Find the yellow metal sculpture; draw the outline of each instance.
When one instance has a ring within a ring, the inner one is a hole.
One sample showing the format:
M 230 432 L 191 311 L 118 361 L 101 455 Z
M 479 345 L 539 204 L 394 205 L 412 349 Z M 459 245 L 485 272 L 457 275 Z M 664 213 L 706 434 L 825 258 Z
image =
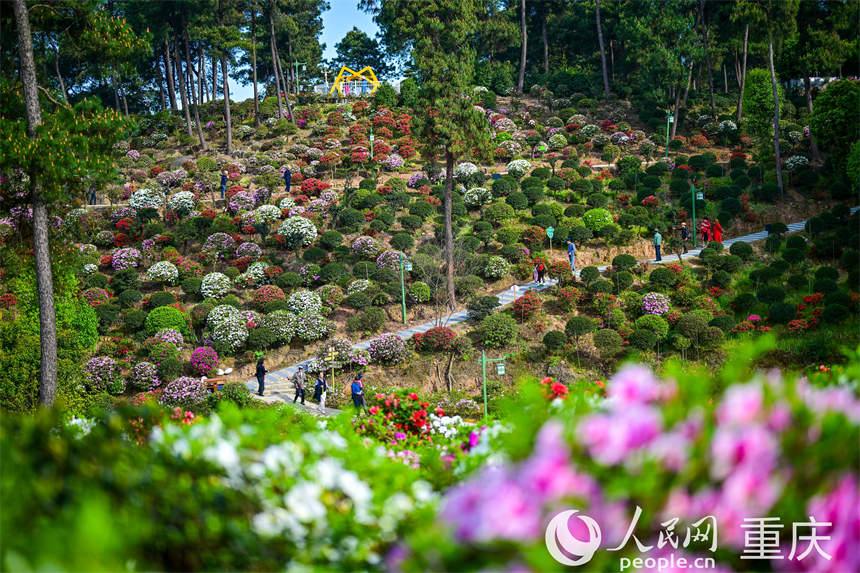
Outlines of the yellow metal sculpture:
M 340 95 L 344 96 L 343 83 L 361 79 L 367 81 L 372 87 L 368 95 L 372 95 L 376 91 L 380 83 L 369 65 L 357 72 L 343 65 L 329 93 L 330 96 L 337 89 Z

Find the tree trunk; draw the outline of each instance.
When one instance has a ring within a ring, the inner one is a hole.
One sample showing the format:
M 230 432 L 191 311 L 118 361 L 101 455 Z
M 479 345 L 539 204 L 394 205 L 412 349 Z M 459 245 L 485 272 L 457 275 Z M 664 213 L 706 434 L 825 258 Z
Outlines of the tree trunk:
M 52 407 L 56 398 L 58 361 L 57 352 L 57 336 L 49 238 L 49 224 L 46 206 L 41 195 L 41 181 L 37 173 L 31 173 L 32 206 L 33 210 L 33 235 L 34 261 L 38 294 L 41 356 L 40 357 L 39 400 L 43 406 Z M 41 114 L 38 97 L 32 41 L 27 8 L 24 0 L 13 0 L 13 6 L 27 123 L 28 137 L 32 140 L 37 138 L 36 127 L 42 123 Z
M 270 11 L 269 18 L 270 40 L 270 44 L 272 59 L 272 66 L 274 74 L 275 84 L 275 88 L 278 106 L 278 118 L 283 117 L 283 108 L 281 96 L 281 90 L 278 75 L 278 69 L 276 61 L 277 57 L 277 53 L 275 41 L 273 16 Z
M 252 71 L 253 93 L 254 105 L 253 109 L 255 126 L 260 126 L 259 113 L 258 86 L 257 71 L 256 42 L 256 13 L 252 9 L 251 16 L 251 37 L 252 59 Z
M 804 62 L 803 67 L 805 94 L 807 109 L 810 116 L 813 114 L 813 104 L 811 94 L 811 83 L 807 64 Z M 820 153 L 815 136 L 810 131 L 810 141 L 813 160 L 816 164 L 820 164 L 821 160 Z
M 725 63 L 725 62 L 723 62 L 722 65 L 723 76 L 724 82 L 724 94 L 728 94 L 728 88 L 727 67 Z
M 609 87 L 605 49 L 602 31 L 602 27 L 600 13 L 600 0 L 596 0 L 595 15 L 598 39 L 601 56 L 602 73 L 604 88 L 604 97 L 607 104 L 609 100 Z
M 167 109 L 167 100 L 164 86 L 163 77 L 160 64 L 157 56 L 155 60 L 156 76 L 156 80 L 158 84 L 159 89 L 161 106 L 162 110 Z
M 190 90 L 191 100 L 191 104 L 194 110 L 194 115 L 197 134 L 202 150 L 206 151 L 207 145 L 203 133 L 199 113 L 199 105 L 197 101 L 193 101 L 195 97 L 195 90 L 193 84 Z M 182 19 L 183 37 L 187 60 L 187 65 L 190 69 L 192 65 L 192 59 L 189 39 L 186 20 L 183 13 Z M 202 72 L 200 76 L 200 87 L 202 92 Z M 200 65 L 201 73 L 203 68 L 201 58 Z
M 59 50 L 56 44 L 52 40 L 51 43 L 55 54 L 54 63 L 55 71 L 60 87 L 61 93 L 65 102 L 68 103 L 68 96 L 65 84 L 60 71 L 59 64 Z
M 212 100 L 210 101 L 215 101 L 217 98 L 217 71 L 218 67 L 217 65 L 218 61 L 217 57 L 213 55 L 212 58 Z
M 678 119 L 680 107 L 680 99 L 681 89 L 680 82 L 678 82 L 675 87 L 674 119 L 671 129 L 671 138 L 675 138 L 676 128 L 678 123 Z
M 114 96 L 115 102 L 115 109 L 119 114 L 120 110 L 120 102 L 118 84 L 116 74 L 114 71 L 111 71 L 111 85 Z
M 740 85 L 737 108 L 736 115 L 736 122 L 740 129 L 740 123 L 742 116 L 743 95 L 744 95 L 746 72 L 747 66 L 748 44 L 749 24 L 745 24 L 742 56 L 742 64 L 740 76 Z
M 290 85 L 294 87 L 297 96 L 299 92 L 298 80 L 296 74 L 297 69 L 294 65 L 294 58 L 292 48 L 292 43 L 291 34 L 287 34 L 288 46 L 288 76 L 290 79 Z M 279 60 L 279 66 L 283 65 Z M 281 73 L 283 77 L 283 72 L 281 69 Z
M 231 114 L 229 93 L 228 76 L 226 53 L 221 55 L 221 65 L 223 78 L 224 106 L 226 125 L 226 154 L 231 155 L 233 151 L 232 142 L 232 133 Z
M 284 95 L 286 102 L 287 110 L 291 121 L 296 125 L 296 120 L 294 116 L 290 98 L 290 94 L 289 87 L 286 83 L 286 80 L 283 72 L 281 60 L 280 59 L 278 50 L 276 45 L 275 49 L 277 58 L 276 63 L 282 80 L 285 83 L 284 88 Z
M 709 90 L 711 113 L 712 120 L 716 123 L 717 117 L 715 105 L 714 92 L 713 77 L 708 40 L 709 34 L 710 33 L 706 22 L 703 27 L 704 29 L 703 37 L 705 54 L 705 63 L 707 70 L 707 77 Z M 705 0 L 702 0 L 703 11 L 704 9 Z
M 541 10 L 541 31 L 543 47 L 544 73 L 545 75 L 549 75 L 549 61 L 548 48 L 547 31 L 546 12 L 543 10 Z
M 692 79 L 692 74 L 694 66 L 694 63 L 691 57 L 687 78 L 683 94 L 681 103 L 682 107 L 687 108 L 687 103 L 688 95 L 691 87 Z M 676 122 L 677 124 L 677 117 Z
M 127 100 L 125 92 L 125 91 L 120 84 L 120 93 L 125 117 L 128 117 L 129 114 L 128 109 Z
M 527 41 L 526 18 L 526 0 L 521 0 L 521 58 L 519 74 L 517 88 L 519 93 L 523 93 L 526 63 Z
M 446 167 L 447 169 L 444 204 L 445 240 L 446 270 L 446 284 L 448 296 L 448 307 L 452 312 L 457 306 L 455 290 L 454 273 L 454 248 L 452 220 L 453 185 L 454 155 L 450 150 L 446 150 Z
M 168 39 L 165 36 L 164 43 L 164 50 L 162 54 L 164 61 L 166 79 L 169 98 L 172 111 L 177 112 L 178 108 L 175 90 L 173 74 L 171 63 L 169 43 Z
M 610 65 L 612 82 L 615 83 L 614 66 L 614 42 L 611 38 L 609 42 L 610 54 Z
M 189 136 L 193 136 L 191 125 L 190 107 L 186 89 L 184 73 L 182 69 L 182 59 L 180 56 L 179 30 L 174 27 L 176 35 L 174 43 L 175 55 L 174 59 L 176 68 L 182 105 L 186 122 L 186 131 Z
M 777 83 L 776 78 L 773 59 L 773 43 L 772 38 L 769 33 L 768 52 L 768 62 L 772 83 L 772 90 L 774 105 L 774 116 L 773 120 L 774 126 L 774 136 L 773 141 L 774 147 L 777 182 L 781 192 L 781 195 L 784 199 L 784 192 L 779 144 L 779 128 L 780 112 Z
M 199 85 L 198 88 L 199 91 L 197 101 L 198 106 L 202 105 L 204 101 L 204 94 L 206 83 L 206 76 L 205 57 L 204 57 L 202 45 L 198 44 L 197 64 Z

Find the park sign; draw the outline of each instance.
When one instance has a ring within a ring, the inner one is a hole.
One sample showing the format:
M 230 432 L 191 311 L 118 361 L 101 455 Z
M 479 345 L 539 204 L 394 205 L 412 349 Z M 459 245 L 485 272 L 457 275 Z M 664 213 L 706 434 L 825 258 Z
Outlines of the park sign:
M 554 232 L 554 227 L 550 226 L 546 229 L 546 234 L 549 239 L 553 238 Z

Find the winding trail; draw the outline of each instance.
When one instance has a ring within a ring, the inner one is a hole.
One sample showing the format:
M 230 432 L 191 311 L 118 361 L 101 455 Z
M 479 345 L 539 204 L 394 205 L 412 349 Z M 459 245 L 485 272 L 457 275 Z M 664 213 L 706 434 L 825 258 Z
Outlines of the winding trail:
M 311 360 L 306 360 L 283 369 L 269 373 L 266 377 L 266 391 L 263 399 L 267 402 L 291 402 L 294 394 L 292 387 L 291 378 L 300 366 L 308 364 Z M 557 281 L 548 278 L 545 284 L 539 284 L 532 281 L 495 293 L 500 302 L 500 308 L 510 304 L 518 297 L 530 290 L 541 291 L 555 285 Z M 737 242 L 750 243 L 766 239 L 768 235 L 765 230 L 755 233 L 724 240 L 723 245 L 727 248 Z M 434 320 L 393 333 L 406 340 L 416 333 L 423 333 L 437 325 Z M 468 318 L 466 310 L 459 310 L 449 314 L 441 321 L 444 326 L 452 326 L 465 322 Z M 642 259 L 638 262 L 647 262 L 652 265 L 661 264 L 671 264 L 677 260 L 677 255 L 673 254 L 663 258 L 659 263 L 654 259 Z M 806 220 L 786 225 L 790 233 L 804 230 Z M 682 259 L 688 259 L 698 256 L 702 248 L 698 248 L 681 255 Z M 352 348 L 365 350 L 369 347 L 370 339 L 354 344 Z M 255 394 L 257 387 L 256 378 L 244 382 Z M 313 382 L 309 377 L 307 389 L 311 391 Z M 597 268 L 602 272 L 609 266 L 604 265 Z M 339 411 L 326 409 L 329 415 Z M 318 411 L 314 405 L 310 405 L 309 410 Z M 852 215 L 860 206 L 851 208 Z M 579 277 L 579 270 L 574 274 Z

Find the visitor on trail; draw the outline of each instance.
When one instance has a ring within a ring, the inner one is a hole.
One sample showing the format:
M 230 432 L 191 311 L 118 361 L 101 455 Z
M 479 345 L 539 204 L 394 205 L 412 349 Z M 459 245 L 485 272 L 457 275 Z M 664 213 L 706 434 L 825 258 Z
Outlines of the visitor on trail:
M 700 228 L 702 236 L 702 240 L 705 244 L 710 241 L 711 237 L 711 225 L 709 219 L 705 217 L 701 224 Z
M 352 400 L 357 410 L 363 409 L 367 413 L 367 409 L 364 400 L 363 383 L 362 381 L 363 373 L 359 372 L 355 377 L 351 385 Z
M 328 387 L 325 377 L 325 373 L 321 370 L 316 380 L 314 388 L 313 400 L 318 402 L 320 411 L 324 411 Z
M 221 199 L 224 199 L 227 185 L 228 177 L 228 172 L 226 168 L 221 171 L 220 187 L 220 191 Z
M 689 233 L 686 224 L 686 222 L 682 222 L 680 227 L 675 229 L 680 235 L 681 240 L 683 249 L 683 254 L 688 253 L 687 242 L 689 238 Z
M 653 240 L 656 256 L 656 261 L 659 262 L 662 260 L 661 255 L 661 247 L 663 239 L 661 234 L 660 234 L 658 229 L 655 229 Z
M 260 357 L 257 362 L 256 367 L 256 377 L 258 381 L 258 395 L 263 397 L 265 385 L 265 375 L 268 371 L 264 365 L 264 358 Z
M 285 189 L 286 193 L 290 193 L 291 183 L 291 171 L 289 167 L 290 166 L 286 166 L 282 177 L 285 183 Z
M 306 380 L 305 366 L 300 366 L 293 378 L 293 382 L 295 386 L 296 390 L 293 402 L 296 403 L 299 397 L 301 397 L 301 404 L 304 405 L 305 403 L 305 395 L 304 384 Z
M 712 240 L 718 242 L 722 242 L 722 235 L 723 229 L 718 219 L 715 219 L 714 223 L 712 227 Z
M 575 264 L 575 256 L 576 248 L 574 243 L 569 237 L 567 240 L 567 250 L 571 269 L 574 273 L 576 271 Z
M 545 281 L 546 269 L 543 263 L 539 261 L 535 267 L 537 275 L 536 283 L 537 282 L 543 285 Z
M 537 265 L 535 265 L 533 269 L 532 275 L 533 277 L 533 282 L 536 283 L 538 282 L 538 274 Z

